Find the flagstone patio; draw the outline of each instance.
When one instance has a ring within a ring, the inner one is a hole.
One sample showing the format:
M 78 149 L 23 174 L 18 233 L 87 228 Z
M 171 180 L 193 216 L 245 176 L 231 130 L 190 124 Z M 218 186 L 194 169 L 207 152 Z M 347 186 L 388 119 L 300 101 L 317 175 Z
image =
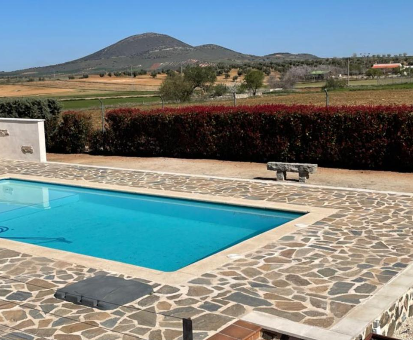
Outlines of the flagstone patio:
M 144 277 L 134 277 L 152 285 L 155 294 L 136 301 L 129 307 L 120 307 L 111 311 L 102 311 L 58 300 L 53 297 L 55 289 L 102 272 L 98 269 L 49 258 L 47 252 L 41 257 L 3 248 L 0 251 L 0 322 L 0 332 L 15 333 L 21 330 L 38 338 L 66 340 L 89 339 L 127 339 L 172 340 L 182 336 L 180 317 L 192 317 L 196 339 L 206 338 L 237 319 L 252 311 L 262 312 L 303 324 L 331 329 L 353 309 L 361 306 L 381 288 L 407 268 L 413 261 L 413 195 L 281 184 L 272 182 L 223 179 L 48 163 L 35 163 L 0 160 L 0 177 L 19 175 L 35 176 L 41 180 L 54 179 L 88 182 L 97 186 L 101 184 L 166 191 L 191 193 L 226 198 L 284 203 L 305 206 L 338 209 L 338 212 L 305 228 L 300 228 L 276 241 L 268 240 L 268 244 L 220 267 L 209 271 L 184 284 L 172 285 L 148 280 Z M 113 270 L 107 274 L 132 278 Z

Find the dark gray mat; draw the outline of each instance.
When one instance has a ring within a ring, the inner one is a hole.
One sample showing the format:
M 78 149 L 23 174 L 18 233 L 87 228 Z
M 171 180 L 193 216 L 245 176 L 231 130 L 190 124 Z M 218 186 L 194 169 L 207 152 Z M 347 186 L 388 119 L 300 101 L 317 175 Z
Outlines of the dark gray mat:
M 77 304 L 79 304 L 104 310 L 116 309 L 119 305 L 123 305 L 129 303 L 146 295 L 152 294 L 153 290 L 151 286 L 147 284 L 132 280 L 127 280 L 116 277 L 100 275 L 80 281 L 57 290 L 54 296 L 57 298 Z

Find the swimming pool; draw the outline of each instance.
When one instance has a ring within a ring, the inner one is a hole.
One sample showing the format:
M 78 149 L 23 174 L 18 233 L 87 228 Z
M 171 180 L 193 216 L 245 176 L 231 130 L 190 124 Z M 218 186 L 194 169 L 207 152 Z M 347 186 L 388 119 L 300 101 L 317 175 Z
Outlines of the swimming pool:
M 0 180 L 0 238 L 116 261 L 166 272 L 173 272 L 241 242 L 302 216 L 302 213 L 298 213 L 205 202 L 104 190 L 11 179 Z

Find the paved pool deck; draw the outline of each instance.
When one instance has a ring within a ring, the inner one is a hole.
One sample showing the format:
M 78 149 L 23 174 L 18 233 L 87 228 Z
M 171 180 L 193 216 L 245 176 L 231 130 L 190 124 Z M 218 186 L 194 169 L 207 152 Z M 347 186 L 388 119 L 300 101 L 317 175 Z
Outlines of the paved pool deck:
M 309 331 L 327 337 L 334 333 L 338 338 L 348 339 L 364 332 L 374 319 L 382 317 L 383 326 L 395 328 L 397 320 L 383 319 L 383 312 L 413 286 L 413 195 L 408 194 L 284 184 L 271 182 L 218 178 L 49 163 L 36 163 L 0 160 L 0 177 L 26 176 L 43 180 L 57 180 L 87 183 L 97 187 L 101 185 L 149 190 L 211 196 L 227 201 L 233 199 L 265 204 L 274 203 L 306 207 L 333 209 L 334 213 L 306 227 L 298 228 L 276 240 L 268 239 L 267 243 L 237 259 L 233 259 L 186 282 L 175 284 L 164 284 L 161 277 L 157 280 L 128 275 L 116 270 L 108 271 L 71 262 L 69 256 L 66 260 L 56 259 L 46 251 L 41 256 L 5 248 L 0 249 L 0 333 L 16 333 L 18 329 L 37 338 L 68 340 L 93 339 L 127 339 L 172 340 L 182 336 L 180 317 L 192 317 L 196 339 L 206 338 L 237 319 L 241 318 L 285 328 L 298 334 Z M 57 300 L 53 296 L 55 289 L 102 272 L 113 275 L 145 281 L 152 285 L 155 294 L 136 301 L 129 306 L 109 311 L 102 311 Z

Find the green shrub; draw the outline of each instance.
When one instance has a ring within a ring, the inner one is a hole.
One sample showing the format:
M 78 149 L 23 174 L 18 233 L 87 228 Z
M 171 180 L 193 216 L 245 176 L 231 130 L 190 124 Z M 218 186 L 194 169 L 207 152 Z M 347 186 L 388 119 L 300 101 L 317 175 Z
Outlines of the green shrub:
M 218 84 L 213 87 L 213 97 L 215 97 L 222 96 L 228 92 L 228 89 L 226 85 L 222 84 Z
M 335 78 L 329 77 L 326 81 L 326 83 L 323 89 L 333 90 L 337 89 L 341 89 L 346 87 L 347 83 L 346 79 Z
M 63 153 L 81 153 L 87 151 L 92 133 L 92 123 L 91 116 L 80 112 L 74 112 L 68 111 L 63 114 L 62 119 L 55 134 L 54 139 L 53 151 Z
M 53 99 L 29 99 L 15 99 L 0 101 L 0 117 L 17 118 L 45 119 L 45 123 L 46 145 L 49 150 L 52 146 L 53 142 L 53 137 L 56 131 L 60 117 L 62 107 L 58 101 Z

